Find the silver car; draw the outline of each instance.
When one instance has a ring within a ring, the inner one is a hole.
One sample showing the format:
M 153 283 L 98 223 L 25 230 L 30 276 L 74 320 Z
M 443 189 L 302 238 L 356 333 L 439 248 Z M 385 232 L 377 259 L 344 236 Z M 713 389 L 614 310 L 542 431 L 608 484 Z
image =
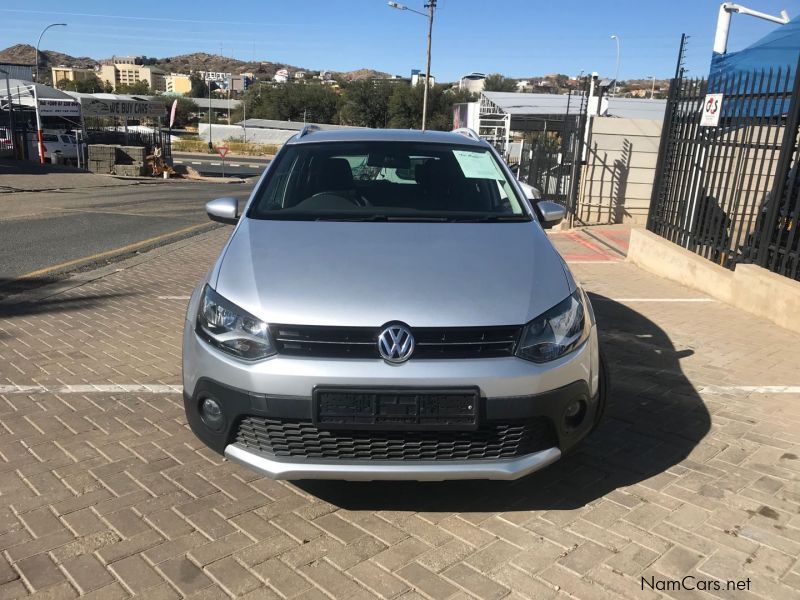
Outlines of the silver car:
M 563 219 L 564 210 L 553 202 L 530 200 L 493 148 L 470 131 L 452 133 L 362 129 L 321 131 L 308 127 L 285 144 L 261 178 L 241 213 L 234 198 L 223 198 L 207 203 L 210 219 L 237 225 L 215 265 L 191 295 L 183 335 L 183 374 L 185 409 L 191 429 L 210 448 L 271 478 L 373 480 L 516 479 L 553 463 L 596 426 L 605 405 L 606 380 L 591 303 L 542 230 Z

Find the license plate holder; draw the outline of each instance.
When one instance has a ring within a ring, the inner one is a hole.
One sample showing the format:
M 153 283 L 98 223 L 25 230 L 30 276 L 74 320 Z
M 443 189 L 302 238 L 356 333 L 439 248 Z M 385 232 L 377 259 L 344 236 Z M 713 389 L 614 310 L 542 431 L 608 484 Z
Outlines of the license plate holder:
M 477 387 L 451 388 L 359 388 L 319 386 L 314 389 L 312 397 L 312 421 L 318 429 L 377 430 L 397 430 L 408 431 L 431 430 L 468 431 L 475 430 L 479 424 L 480 393 Z

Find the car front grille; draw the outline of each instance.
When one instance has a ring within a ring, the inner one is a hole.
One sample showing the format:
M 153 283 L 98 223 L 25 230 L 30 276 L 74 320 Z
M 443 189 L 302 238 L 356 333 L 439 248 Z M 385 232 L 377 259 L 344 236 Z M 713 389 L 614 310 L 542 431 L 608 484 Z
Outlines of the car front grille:
M 485 358 L 513 356 L 522 326 L 495 326 L 491 327 L 417 328 L 412 329 L 415 342 L 415 349 L 411 359 L 432 359 Z M 279 354 L 310 357 L 341 358 L 380 358 L 377 346 L 377 338 L 381 328 L 292 325 L 271 325 L 270 330 Z
M 271 419 L 257 416 L 246 416 L 240 422 L 234 443 L 246 448 L 279 458 L 335 459 L 348 460 L 424 460 L 428 461 L 513 458 L 557 446 L 557 438 L 548 418 L 540 417 L 509 423 L 486 423 L 474 431 L 364 431 L 320 430 L 309 421 Z

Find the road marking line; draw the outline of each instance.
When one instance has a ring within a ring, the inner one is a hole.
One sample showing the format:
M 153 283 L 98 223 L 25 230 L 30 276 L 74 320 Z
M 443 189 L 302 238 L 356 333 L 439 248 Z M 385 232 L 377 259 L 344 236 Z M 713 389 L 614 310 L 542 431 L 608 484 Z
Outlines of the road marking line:
M 191 164 L 199 165 L 203 164 L 202 162 L 198 161 L 192 161 Z
M 573 260 L 566 258 L 566 262 L 571 265 L 576 264 L 620 264 L 624 262 L 624 261 L 620 259 L 610 260 L 603 259 L 593 260 Z
M 101 258 L 134 250 L 147 245 L 164 239 L 195 230 L 208 227 L 207 223 L 194 225 L 117 248 L 72 260 L 34 271 L 24 274 L 10 281 L 19 281 L 39 276 L 82 263 L 95 260 Z
M 241 167 L 241 164 L 234 163 L 230 163 L 229 166 L 234 167 Z
M 597 298 L 593 301 L 604 301 L 627 302 L 665 302 L 669 303 L 692 302 L 716 302 L 717 300 L 710 298 Z
M 149 384 L 92 384 L 48 386 L 42 385 L 0 385 L 0 394 L 63 394 L 114 393 L 161 394 L 181 393 L 183 389 L 181 385 Z M 702 394 L 718 395 L 744 392 L 754 394 L 800 394 L 800 385 L 778 386 L 769 385 L 761 386 L 722 386 L 711 385 L 698 387 L 697 391 Z
M 702 386 L 698 388 L 697 392 L 713 395 L 726 394 L 740 392 L 771 394 L 800 394 L 800 385 L 793 386 L 723 386 L 709 385 L 711 386 Z
M 218 166 L 222 164 L 219 162 L 210 162 L 210 165 L 214 166 Z
M 251 164 L 247 164 L 247 166 L 252 167 L 257 167 L 266 166 L 258 163 L 249 163 Z
M 181 164 L 184 162 L 181 160 L 174 160 L 172 161 L 176 164 Z
M 159 299 L 166 300 L 189 300 L 190 296 L 158 296 L 157 298 Z

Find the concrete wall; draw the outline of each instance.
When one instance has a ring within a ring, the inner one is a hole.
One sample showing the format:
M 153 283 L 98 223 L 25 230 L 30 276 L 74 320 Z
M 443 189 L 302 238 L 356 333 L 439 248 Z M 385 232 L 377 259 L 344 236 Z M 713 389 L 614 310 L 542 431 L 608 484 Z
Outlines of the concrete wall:
M 751 313 L 771 321 L 783 327 L 800 333 L 800 282 L 778 275 L 758 266 L 750 264 L 740 264 L 732 271 L 724 268 L 651 232 L 640 229 L 632 229 L 627 260 L 655 274 L 673 280 Z
M 281 145 L 298 132 L 294 130 L 261 129 L 247 127 L 247 142 L 253 143 Z M 236 125 L 222 125 L 212 124 L 211 127 L 212 138 L 214 143 L 231 139 L 239 141 L 243 140 L 245 133 L 243 127 Z M 198 134 L 200 138 L 206 141 L 209 139 L 209 125 L 201 123 L 198 126 Z
M 577 220 L 578 224 L 600 224 L 623 223 L 644 224 L 647 218 L 660 140 L 662 122 L 657 120 L 596 117 L 592 120 L 591 130 L 579 196 Z

